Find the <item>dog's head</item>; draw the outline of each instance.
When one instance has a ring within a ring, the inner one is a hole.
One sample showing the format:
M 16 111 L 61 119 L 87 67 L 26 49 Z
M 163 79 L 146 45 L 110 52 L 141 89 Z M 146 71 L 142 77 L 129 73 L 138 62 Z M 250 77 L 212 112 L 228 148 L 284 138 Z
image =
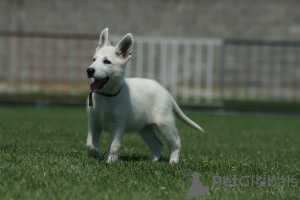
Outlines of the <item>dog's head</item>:
M 119 42 L 115 47 L 111 46 L 108 40 L 108 28 L 105 28 L 100 35 L 99 43 L 93 58 L 93 62 L 87 70 L 87 76 L 90 78 L 94 78 L 94 82 L 91 85 L 91 90 L 96 91 L 104 89 L 108 85 L 109 85 L 112 80 L 118 78 L 123 78 L 125 69 L 126 62 L 130 59 L 133 46 L 133 37 L 131 33 L 126 34 Z

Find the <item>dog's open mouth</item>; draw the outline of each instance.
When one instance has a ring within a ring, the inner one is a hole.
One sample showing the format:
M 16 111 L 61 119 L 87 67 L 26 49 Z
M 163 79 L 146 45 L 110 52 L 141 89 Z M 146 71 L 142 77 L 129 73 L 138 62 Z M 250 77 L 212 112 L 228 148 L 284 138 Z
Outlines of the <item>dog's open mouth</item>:
M 98 91 L 98 90 L 103 88 L 105 85 L 106 84 L 108 83 L 109 79 L 109 77 L 105 77 L 107 78 L 99 79 L 95 79 L 94 81 L 90 86 L 91 91 L 94 92 Z

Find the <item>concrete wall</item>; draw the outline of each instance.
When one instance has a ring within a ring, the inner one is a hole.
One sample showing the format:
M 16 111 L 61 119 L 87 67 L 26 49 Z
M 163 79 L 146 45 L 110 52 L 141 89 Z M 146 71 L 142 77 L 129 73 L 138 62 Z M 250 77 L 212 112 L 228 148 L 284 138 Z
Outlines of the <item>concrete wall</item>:
M 132 32 L 136 36 L 167 37 L 217 38 L 236 38 L 259 39 L 283 39 L 296 40 L 300 39 L 300 1 L 296 0 L 253 0 L 249 1 L 245 0 L 139 0 L 113 0 L 109 1 L 99 0 L 0 0 L 0 30 L 30 31 L 64 33 L 77 33 L 92 34 L 99 33 L 102 28 L 109 27 L 112 35 L 122 35 L 128 32 Z

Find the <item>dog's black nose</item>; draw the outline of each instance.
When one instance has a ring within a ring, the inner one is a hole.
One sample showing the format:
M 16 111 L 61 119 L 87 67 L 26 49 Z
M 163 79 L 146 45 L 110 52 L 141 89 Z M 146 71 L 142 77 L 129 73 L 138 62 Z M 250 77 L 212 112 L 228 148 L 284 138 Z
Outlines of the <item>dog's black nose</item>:
M 90 77 L 95 73 L 95 69 L 93 68 L 89 68 L 88 67 L 87 72 L 88 77 Z

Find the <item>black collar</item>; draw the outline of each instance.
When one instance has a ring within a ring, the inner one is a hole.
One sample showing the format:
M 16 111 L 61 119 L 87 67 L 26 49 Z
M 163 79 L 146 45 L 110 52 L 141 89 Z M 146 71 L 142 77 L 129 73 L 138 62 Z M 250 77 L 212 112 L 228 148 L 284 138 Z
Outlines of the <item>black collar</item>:
M 96 91 L 95 93 L 97 93 L 104 96 L 109 97 L 113 97 L 117 96 L 120 92 L 122 88 L 123 84 L 118 91 L 117 93 L 113 94 L 109 94 Z M 92 94 L 93 92 L 92 90 L 89 94 L 89 106 L 93 106 Z
M 120 92 L 122 88 L 122 86 L 121 86 L 117 93 L 113 94 L 109 94 L 96 91 L 96 93 L 100 94 L 107 97 L 112 97 L 117 96 Z

